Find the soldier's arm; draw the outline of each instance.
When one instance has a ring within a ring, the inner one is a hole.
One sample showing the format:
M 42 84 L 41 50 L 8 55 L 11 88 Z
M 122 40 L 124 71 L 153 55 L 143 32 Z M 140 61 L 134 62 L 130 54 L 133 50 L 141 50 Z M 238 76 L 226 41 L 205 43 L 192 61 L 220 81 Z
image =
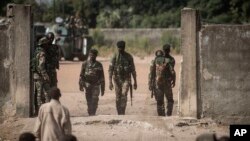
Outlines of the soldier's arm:
M 171 75 L 171 84 L 173 88 L 175 86 L 176 78 L 176 74 L 174 69 L 171 63 L 169 66 L 169 67 Z
M 171 55 L 171 63 L 173 70 L 175 66 L 175 60 Z
M 86 62 L 83 62 L 82 65 L 81 69 L 80 74 L 79 84 L 80 90 L 84 87 L 85 87 L 85 81 L 84 83 L 85 79 L 84 81 L 84 76 L 86 64 Z
M 131 63 L 131 70 L 132 76 L 134 80 L 134 89 L 138 88 L 137 87 L 137 85 L 136 72 L 134 62 L 132 55 L 130 61 L 131 61 L 130 65 Z
M 56 68 L 59 69 L 59 67 L 60 55 L 59 46 L 57 45 L 53 46 L 56 48 L 56 60 L 57 58 L 56 63 Z
M 45 65 L 46 60 L 45 56 L 45 52 L 42 52 L 38 53 L 36 57 L 38 58 L 38 67 L 37 65 L 38 69 L 37 71 L 41 74 L 43 80 L 48 81 L 49 81 L 49 77 L 46 70 L 46 63 Z
M 101 63 L 100 77 L 101 91 L 101 95 L 104 95 L 105 87 L 105 80 L 103 68 L 102 64 Z
M 115 67 L 116 55 L 114 54 L 110 61 L 109 70 L 109 89 L 112 90 L 113 88 L 112 78 L 114 71 Z
M 114 72 L 115 62 L 115 58 L 116 60 L 115 56 L 114 54 L 110 61 L 109 68 L 108 73 L 109 71 L 109 81 L 112 82 L 112 77 Z
M 174 84 L 176 81 L 176 74 L 174 69 L 175 65 L 175 60 L 172 56 L 172 73 Z
M 155 70 L 156 72 L 155 68 L 155 64 L 154 60 L 152 60 L 150 65 L 150 69 L 148 78 L 149 80 L 148 81 L 149 89 L 152 89 L 154 81 L 155 75 Z

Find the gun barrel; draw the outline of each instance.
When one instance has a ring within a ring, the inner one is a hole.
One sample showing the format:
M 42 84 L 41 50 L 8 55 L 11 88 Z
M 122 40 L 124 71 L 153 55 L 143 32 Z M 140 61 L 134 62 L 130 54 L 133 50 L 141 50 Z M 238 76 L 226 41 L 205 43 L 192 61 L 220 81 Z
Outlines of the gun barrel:
M 130 84 L 130 93 L 131 103 L 131 107 L 132 105 L 132 101 L 133 95 L 132 84 Z

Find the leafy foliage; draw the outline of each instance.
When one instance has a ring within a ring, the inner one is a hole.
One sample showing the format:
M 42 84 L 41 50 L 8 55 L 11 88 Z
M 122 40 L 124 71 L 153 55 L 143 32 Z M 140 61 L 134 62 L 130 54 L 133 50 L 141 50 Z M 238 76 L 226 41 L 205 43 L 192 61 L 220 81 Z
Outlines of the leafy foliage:
M 180 12 L 182 8 L 187 7 L 198 9 L 201 11 L 201 15 L 203 22 L 210 23 L 234 23 L 238 24 L 245 23 L 249 23 L 250 17 L 250 0 L 156 0 L 158 1 L 152 0 L 49 0 L 52 2 L 48 4 L 44 4 L 46 3 L 39 4 L 39 2 L 44 0 L 0 0 L 0 16 L 6 15 L 6 3 L 31 4 L 34 8 L 35 17 L 35 21 L 50 22 L 54 20 L 55 16 L 61 16 L 65 18 L 71 15 L 73 15 L 81 17 L 89 27 L 96 28 L 94 27 L 107 28 L 143 28 L 150 27 L 148 28 L 165 27 L 180 27 Z

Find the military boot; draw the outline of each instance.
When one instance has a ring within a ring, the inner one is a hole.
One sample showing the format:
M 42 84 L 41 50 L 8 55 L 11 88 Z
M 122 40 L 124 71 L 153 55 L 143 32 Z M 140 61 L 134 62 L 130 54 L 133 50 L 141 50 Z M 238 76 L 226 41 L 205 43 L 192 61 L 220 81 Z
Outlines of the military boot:
M 164 109 L 161 107 L 157 107 L 157 110 L 158 116 L 165 116 L 165 109 Z
M 167 110 L 169 111 L 167 111 L 167 116 L 171 116 L 172 115 L 172 111 Z
M 125 108 L 121 108 L 121 115 L 125 115 Z
M 117 109 L 118 116 L 119 115 L 124 115 L 125 114 L 125 110 L 122 109 L 124 108 L 121 108 Z
M 171 116 L 172 114 L 173 106 L 174 102 L 173 101 L 169 101 L 167 105 L 167 116 Z

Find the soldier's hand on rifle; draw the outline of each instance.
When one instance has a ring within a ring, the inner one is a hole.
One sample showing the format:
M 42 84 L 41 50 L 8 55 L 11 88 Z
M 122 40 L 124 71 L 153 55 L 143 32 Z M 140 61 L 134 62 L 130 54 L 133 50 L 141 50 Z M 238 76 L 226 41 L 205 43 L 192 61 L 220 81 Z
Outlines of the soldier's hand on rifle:
M 113 84 L 114 83 L 110 82 L 109 87 L 110 90 L 113 90 Z
M 138 89 L 137 88 L 137 83 L 135 81 L 134 86 L 134 90 Z

